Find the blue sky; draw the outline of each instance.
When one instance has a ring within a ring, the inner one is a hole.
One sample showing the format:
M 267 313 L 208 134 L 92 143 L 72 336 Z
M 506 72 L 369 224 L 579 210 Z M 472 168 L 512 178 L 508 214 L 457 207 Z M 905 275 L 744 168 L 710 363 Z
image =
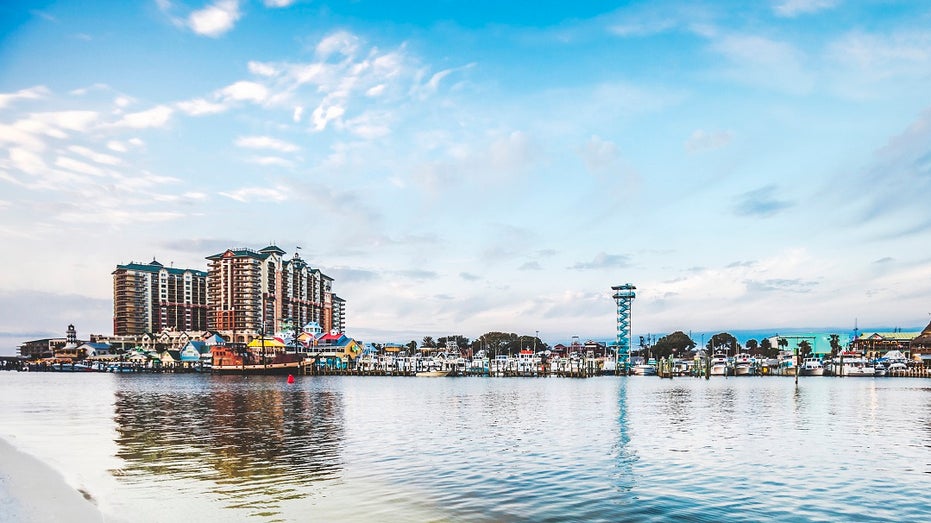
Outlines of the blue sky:
M 532 10 L 511 2 L 336 2 L 295 0 L 187 2 L 158 0 L 134 2 L 12 2 L 0 6 L 0 234 L 5 249 L 0 274 L 0 334 L 13 341 L 62 332 L 73 321 L 81 334 L 111 332 L 112 269 L 121 262 L 157 260 L 180 267 L 205 268 L 204 257 L 230 247 L 301 246 L 303 257 L 335 278 L 335 291 L 349 302 L 349 334 L 370 341 L 403 341 L 458 332 L 471 338 L 492 330 L 534 333 L 549 342 L 613 337 L 615 324 L 610 285 L 632 281 L 640 290 L 634 305 L 633 332 L 703 331 L 870 326 L 925 326 L 931 306 L 931 10 L 921 3 L 888 1 L 778 0 L 770 2 L 538 2 Z

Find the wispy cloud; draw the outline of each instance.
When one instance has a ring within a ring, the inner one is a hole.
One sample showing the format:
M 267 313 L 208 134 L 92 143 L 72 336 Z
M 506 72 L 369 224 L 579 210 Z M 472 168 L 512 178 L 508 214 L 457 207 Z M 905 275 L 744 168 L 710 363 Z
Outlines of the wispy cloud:
M 722 70 L 725 77 L 733 81 L 763 89 L 779 91 L 797 95 L 805 94 L 811 91 L 814 85 L 814 74 L 806 68 L 806 58 L 804 52 L 797 48 L 791 42 L 772 39 L 757 35 L 729 34 L 712 40 L 711 49 L 721 54 L 729 64 Z
M 260 202 L 281 202 L 288 199 L 286 188 L 278 187 L 246 187 L 231 191 L 221 192 L 219 194 L 226 197 L 243 203 Z
M 578 262 L 568 268 L 572 270 L 595 270 L 619 268 L 630 267 L 630 259 L 628 255 L 613 254 L 609 254 L 602 252 L 596 255 L 592 261 L 586 262 Z
M 236 138 L 235 145 L 239 147 L 255 149 L 269 149 L 282 152 L 294 152 L 300 149 L 298 146 L 292 143 L 271 137 L 267 136 L 245 136 Z
M 167 124 L 174 110 L 164 104 L 144 111 L 126 114 L 112 126 L 119 127 L 138 129 L 161 127 Z
M 175 105 L 178 109 L 187 114 L 193 116 L 197 116 L 221 113 L 227 110 L 228 108 L 225 104 L 211 102 L 203 98 L 198 98 L 187 101 L 179 102 Z
M 722 130 L 714 131 L 707 131 L 699 129 L 692 133 L 686 141 L 685 146 L 686 151 L 691 152 L 696 152 L 707 151 L 721 148 L 726 146 L 732 141 L 732 132 Z
M 769 185 L 764 187 L 743 193 L 737 197 L 737 202 L 735 208 L 735 213 L 742 216 L 770 217 L 793 206 L 791 202 L 778 199 L 779 189 L 776 185 Z
M 840 2 L 840 0 L 777 0 L 773 5 L 773 11 L 777 16 L 789 18 L 795 17 L 806 14 L 810 14 L 836 7 Z
M 33 100 L 42 98 L 48 96 L 50 92 L 47 87 L 41 86 L 34 87 L 20 90 L 13 93 L 0 93 L 0 109 L 4 108 L 13 103 L 19 100 Z

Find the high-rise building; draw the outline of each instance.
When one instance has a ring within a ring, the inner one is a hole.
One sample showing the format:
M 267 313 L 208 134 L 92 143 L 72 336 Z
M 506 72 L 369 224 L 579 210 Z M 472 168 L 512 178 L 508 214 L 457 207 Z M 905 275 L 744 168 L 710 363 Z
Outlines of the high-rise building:
M 290 260 L 283 259 L 285 252 L 275 245 L 257 251 L 244 248 L 231 249 L 208 257 L 208 328 L 223 333 L 233 342 L 244 343 L 264 334 L 279 332 L 286 323 L 299 328 L 310 322 L 316 322 L 328 329 L 344 329 L 345 301 L 341 300 L 339 321 L 334 322 L 332 307 L 332 278 L 311 267 L 297 254 Z
M 118 336 L 160 332 L 169 329 L 188 331 L 203 331 L 207 328 L 206 287 L 207 273 L 203 271 L 166 267 L 154 260 L 148 264 L 134 263 L 119 265 L 113 273 L 114 311 L 114 334 Z

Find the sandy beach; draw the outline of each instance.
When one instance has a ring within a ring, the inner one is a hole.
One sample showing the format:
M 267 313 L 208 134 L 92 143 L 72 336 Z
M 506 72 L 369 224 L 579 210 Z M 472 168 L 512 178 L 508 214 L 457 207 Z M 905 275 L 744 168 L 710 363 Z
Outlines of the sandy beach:
M 7 441 L 0 437 L 0 522 L 102 522 L 106 520 L 93 502 L 85 498 L 82 493 L 67 484 L 61 475 L 41 461 L 16 449 Z

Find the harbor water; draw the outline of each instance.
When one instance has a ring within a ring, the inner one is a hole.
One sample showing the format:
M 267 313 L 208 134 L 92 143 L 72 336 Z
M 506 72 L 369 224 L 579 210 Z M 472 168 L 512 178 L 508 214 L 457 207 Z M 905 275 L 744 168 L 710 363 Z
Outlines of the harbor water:
M 292 385 L 283 377 L 178 374 L 36 373 L 0 372 L 0 437 L 56 468 L 68 483 L 92 496 L 108 521 L 613 521 L 928 521 L 927 485 L 931 477 L 931 383 L 924 379 L 860 378 L 801 378 L 762 377 L 665 380 L 653 377 L 535 378 L 298 377 Z

